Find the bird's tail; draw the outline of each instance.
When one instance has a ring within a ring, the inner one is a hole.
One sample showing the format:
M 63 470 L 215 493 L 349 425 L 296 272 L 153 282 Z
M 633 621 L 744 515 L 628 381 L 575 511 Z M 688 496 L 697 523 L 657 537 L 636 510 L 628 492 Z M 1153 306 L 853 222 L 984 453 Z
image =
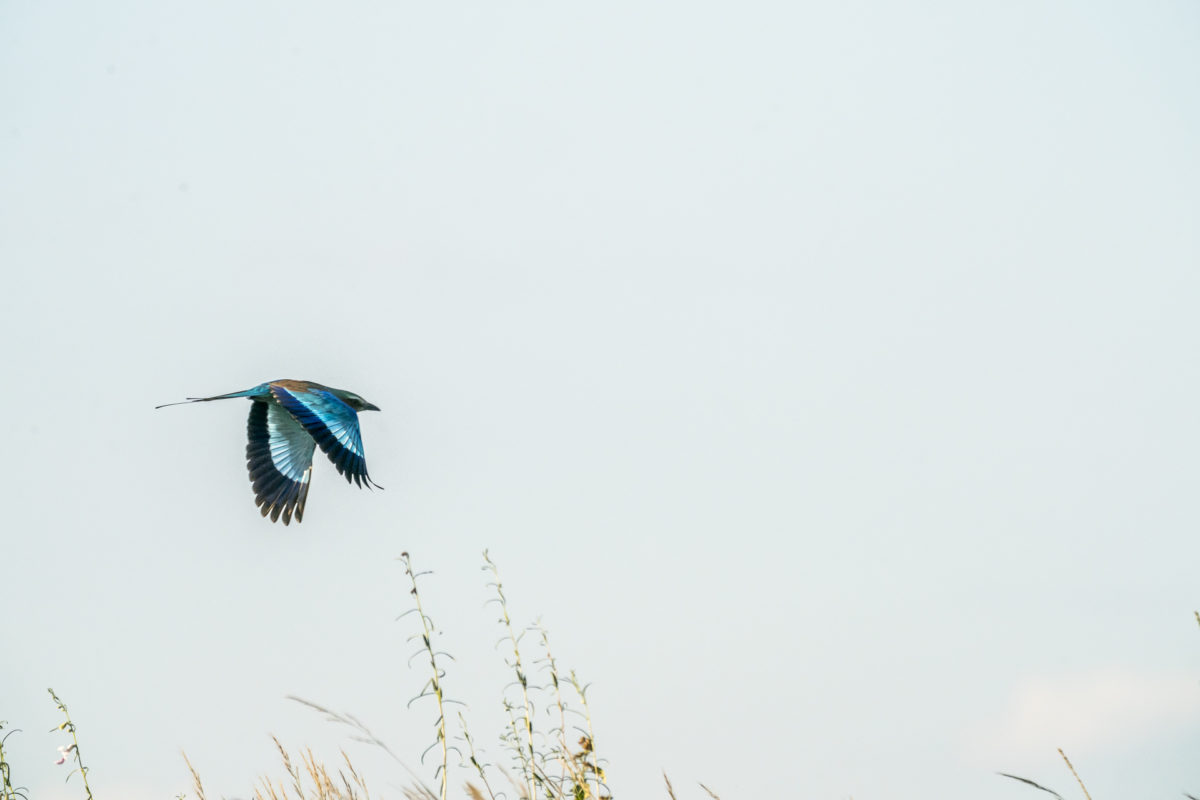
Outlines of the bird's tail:
M 263 394 L 260 386 L 255 388 L 237 392 L 208 397 L 188 398 L 182 401 L 164 404 L 155 407 L 155 409 L 176 405 L 225 399 L 253 397 Z

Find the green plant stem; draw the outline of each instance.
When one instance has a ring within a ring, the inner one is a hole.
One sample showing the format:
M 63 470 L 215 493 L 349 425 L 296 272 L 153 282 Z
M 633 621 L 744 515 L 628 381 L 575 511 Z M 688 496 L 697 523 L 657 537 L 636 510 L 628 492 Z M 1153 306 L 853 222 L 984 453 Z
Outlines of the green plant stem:
M 437 654 L 432 645 L 433 627 L 430 618 L 424 613 L 417 585 L 418 574 L 413 571 L 410 555 L 406 552 L 401 555 L 407 574 L 410 578 L 412 587 L 411 592 L 422 627 L 422 637 L 424 648 L 428 653 L 433 674 L 428 684 L 436 700 L 438 709 L 438 743 L 440 747 L 442 759 L 440 768 L 441 782 L 440 800 L 446 800 L 448 789 L 448 746 L 443 692 L 441 684 L 442 673 L 437 664 Z
M 65 722 L 58 727 L 59 730 L 67 730 L 72 736 L 73 744 L 71 751 L 78 765 L 77 770 L 80 774 L 84 785 L 88 800 L 94 800 L 87 778 L 88 768 L 83 764 L 76 732 L 76 728 L 63 701 L 56 695 L 52 688 L 48 690 L 57 707 L 65 715 Z
M 510 666 L 514 669 L 521 691 L 524 716 L 522 721 L 525 732 L 525 745 L 528 761 L 527 779 L 529 784 L 529 796 L 531 800 L 537 796 L 536 787 L 536 756 L 533 738 L 532 707 L 528 690 L 528 678 L 523 669 L 519 647 L 519 638 L 515 633 L 507 607 L 507 601 L 497 567 L 485 549 L 483 556 L 487 565 L 484 569 L 489 569 L 495 578 L 493 584 L 501 610 L 501 619 L 514 652 L 514 660 Z M 513 717 L 514 727 L 517 720 Z M 525 763 L 525 756 L 521 763 Z

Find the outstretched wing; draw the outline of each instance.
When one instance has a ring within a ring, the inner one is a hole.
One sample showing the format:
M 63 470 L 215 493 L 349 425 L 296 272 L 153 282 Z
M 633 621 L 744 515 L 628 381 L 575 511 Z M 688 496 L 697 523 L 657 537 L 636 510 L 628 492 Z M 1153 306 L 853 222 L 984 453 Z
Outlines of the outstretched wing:
M 288 525 L 294 513 L 297 522 L 301 522 L 310 481 L 315 443 L 313 438 L 292 415 L 274 403 L 257 401 L 252 403 L 248 424 L 247 463 L 257 503 L 264 517 L 270 514 L 272 521 L 277 521 L 282 513 L 284 525 Z
M 294 390 L 273 384 L 270 389 L 276 399 L 312 437 L 348 482 L 381 488 L 369 479 L 356 411 L 335 395 L 321 388 Z

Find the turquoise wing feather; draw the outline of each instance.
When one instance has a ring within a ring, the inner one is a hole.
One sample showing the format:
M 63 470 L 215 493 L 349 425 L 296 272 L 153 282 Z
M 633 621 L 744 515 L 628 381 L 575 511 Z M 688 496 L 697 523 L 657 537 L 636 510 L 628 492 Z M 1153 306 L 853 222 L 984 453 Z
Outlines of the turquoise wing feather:
M 265 518 L 269 513 L 273 522 L 282 517 L 286 526 L 294 515 L 297 522 L 301 522 L 310 482 L 315 441 L 290 413 L 274 403 L 253 401 L 248 423 L 247 462 L 256 502 Z
M 303 390 L 273 384 L 271 390 L 273 397 L 300 424 L 348 481 L 360 486 L 379 487 L 369 478 L 356 410 L 324 387 L 311 386 Z

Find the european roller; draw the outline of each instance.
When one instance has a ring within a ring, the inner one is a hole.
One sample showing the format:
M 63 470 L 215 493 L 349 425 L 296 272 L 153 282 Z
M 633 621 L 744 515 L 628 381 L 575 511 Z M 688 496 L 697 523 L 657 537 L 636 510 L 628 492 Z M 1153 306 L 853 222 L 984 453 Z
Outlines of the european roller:
M 357 412 L 380 409 L 354 393 L 307 381 L 281 379 L 261 384 L 250 389 L 211 397 L 193 398 L 157 407 L 235 398 L 249 398 L 252 402 L 248 423 L 247 465 L 257 504 L 264 518 L 269 514 L 273 522 L 282 517 L 285 526 L 294 518 L 301 523 L 311 478 L 314 449 L 318 445 L 348 482 L 379 488 L 368 476 Z

